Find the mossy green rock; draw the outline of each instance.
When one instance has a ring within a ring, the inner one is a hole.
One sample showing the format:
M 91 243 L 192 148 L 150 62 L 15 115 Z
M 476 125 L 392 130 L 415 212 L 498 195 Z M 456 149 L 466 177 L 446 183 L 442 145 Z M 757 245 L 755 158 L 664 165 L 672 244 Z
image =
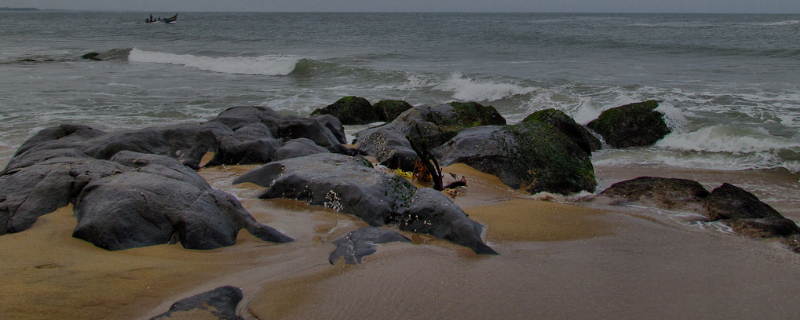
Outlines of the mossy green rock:
M 544 109 L 536 112 L 525 118 L 522 122 L 539 121 L 550 124 L 570 138 L 588 154 L 601 148 L 601 141 L 595 137 L 585 128 L 568 115 L 561 111 L 556 109 Z
M 530 121 L 511 126 L 483 126 L 465 130 L 448 142 L 433 151 L 439 158 L 439 163 L 444 166 L 456 163 L 463 163 L 479 170 L 499 177 L 502 182 L 515 189 L 523 189 L 532 194 L 543 192 L 567 194 L 583 191 L 593 192 L 597 185 L 592 164 L 587 154 L 576 144 L 553 126 L 539 121 Z
M 587 126 L 602 136 L 609 145 L 618 148 L 623 148 L 637 146 L 647 146 L 653 144 L 671 132 L 667 126 L 662 114 L 654 110 L 658 107 L 658 101 L 652 100 L 625 105 L 607 110 L 602 113 L 599 118 L 589 123 Z
M 383 99 L 372 106 L 384 112 L 384 121 L 392 121 L 396 118 L 401 114 L 407 110 L 413 108 L 413 106 L 407 102 L 401 100 L 397 100 Z
M 349 96 L 340 99 L 334 103 L 324 108 L 317 109 L 311 113 L 312 116 L 329 114 L 337 118 L 344 125 L 359 125 L 368 124 L 376 122 L 386 121 L 386 117 L 382 109 L 374 107 L 369 101 L 361 97 Z
M 459 123 L 468 127 L 471 127 L 485 125 L 505 125 L 506 121 L 505 120 L 494 107 L 482 105 L 476 102 L 452 102 L 448 104 L 453 107 L 454 115 L 454 120 Z

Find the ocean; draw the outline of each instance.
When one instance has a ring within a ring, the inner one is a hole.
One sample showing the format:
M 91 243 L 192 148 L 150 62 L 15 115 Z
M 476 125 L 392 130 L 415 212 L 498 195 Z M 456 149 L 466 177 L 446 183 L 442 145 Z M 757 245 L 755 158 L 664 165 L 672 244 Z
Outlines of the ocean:
M 117 130 L 207 119 L 232 106 L 252 105 L 267 106 L 287 114 L 306 115 L 347 95 L 363 96 L 373 103 L 383 99 L 402 99 L 414 105 L 470 100 L 493 106 L 513 124 L 536 110 L 557 107 L 584 125 L 608 108 L 649 99 L 659 100 L 673 133 L 652 147 L 601 151 L 592 156 L 595 166 L 651 165 L 685 169 L 744 170 L 780 170 L 797 175 L 800 164 L 800 15 L 610 14 L 523 13 L 517 14 L 435 13 L 180 13 L 176 24 L 145 24 L 148 13 L 70 12 L 4 12 L 0 14 L 0 164 L 4 164 L 22 142 L 42 128 L 63 123 L 87 124 L 101 130 Z M 102 53 L 104 62 L 80 58 L 88 52 Z M 172 11 L 152 15 L 173 16 Z

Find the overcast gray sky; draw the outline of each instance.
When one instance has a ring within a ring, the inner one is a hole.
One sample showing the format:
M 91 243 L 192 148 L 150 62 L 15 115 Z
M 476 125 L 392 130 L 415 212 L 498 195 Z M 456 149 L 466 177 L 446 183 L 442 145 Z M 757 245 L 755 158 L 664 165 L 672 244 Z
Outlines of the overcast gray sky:
M 401 12 L 547 12 L 650 12 L 735 13 L 800 13 L 800 0 L 0 0 L 0 7 L 34 7 L 42 9 L 133 11 L 154 12 L 158 11 L 179 12 L 206 11 L 298 11 L 302 12 L 319 11 L 349 12 L 354 11 Z

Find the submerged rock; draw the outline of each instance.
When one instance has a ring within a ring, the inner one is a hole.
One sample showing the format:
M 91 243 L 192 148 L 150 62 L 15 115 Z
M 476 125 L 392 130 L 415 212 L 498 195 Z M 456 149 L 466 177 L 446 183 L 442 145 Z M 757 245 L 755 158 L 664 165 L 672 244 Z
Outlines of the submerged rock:
M 372 227 L 368 227 L 359 229 L 349 233 L 344 237 L 337 239 L 333 243 L 337 248 L 329 255 L 329 263 L 334 264 L 340 257 L 344 257 L 346 264 L 352 264 L 361 263 L 363 256 L 370 255 L 377 251 L 377 244 L 396 242 L 411 242 L 411 240 L 396 232 L 388 230 Z
M 623 148 L 637 146 L 648 146 L 653 144 L 671 132 L 667 126 L 663 116 L 664 115 L 654 110 L 658 107 L 659 102 L 654 100 L 650 100 L 642 102 L 630 104 L 606 110 L 602 112 L 599 118 L 589 123 L 588 127 L 601 135 L 608 144 L 616 148 Z
M 236 314 L 236 307 L 243 298 L 243 294 L 241 289 L 230 286 L 224 286 L 187 298 L 183 299 L 174 303 L 167 312 L 151 318 L 151 320 L 184 319 L 188 317 L 195 319 L 207 319 L 230 320 L 242 320 L 242 318 Z
M 601 141 L 595 137 L 585 128 L 576 122 L 570 117 L 562 111 L 555 109 L 544 109 L 536 112 L 525 118 L 522 122 L 539 121 L 552 125 L 571 139 L 588 154 L 590 154 L 595 151 L 601 149 Z
M 496 176 L 505 184 L 516 189 L 523 189 L 532 194 L 543 192 L 567 194 L 583 191 L 593 192 L 596 186 L 593 167 L 587 154 L 569 138 L 550 125 L 539 121 L 533 121 L 511 126 L 484 126 L 465 130 L 443 145 L 433 150 L 434 154 L 438 156 L 440 165 L 445 166 L 456 163 L 464 163 L 476 169 Z

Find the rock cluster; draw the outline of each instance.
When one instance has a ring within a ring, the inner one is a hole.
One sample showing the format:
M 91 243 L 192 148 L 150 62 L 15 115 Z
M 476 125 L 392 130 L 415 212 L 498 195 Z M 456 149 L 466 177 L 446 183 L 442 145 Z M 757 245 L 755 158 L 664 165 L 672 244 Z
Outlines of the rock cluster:
M 399 100 L 382 100 L 372 106 L 369 101 L 362 97 L 348 96 L 340 99 L 327 107 L 314 110 L 311 114 L 312 116 L 319 115 L 331 115 L 339 119 L 343 125 L 360 125 L 378 122 L 385 122 L 390 121 L 406 110 L 413 107 L 406 102 Z
M 762 202 L 753 194 L 731 184 L 725 183 L 709 192 L 700 184 L 692 180 L 646 177 L 641 177 L 634 179 L 617 183 L 598 194 L 597 197 L 615 199 L 615 204 L 623 204 L 633 202 L 669 209 L 684 210 L 697 212 L 706 217 L 708 221 L 719 221 L 729 226 L 737 232 L 748 236 L 760 238 L 781 238 L 795 250 L 800 252 L 800 248 L 797 243 L 800 238 L 800 229 L 794 221 L 786 218 L 770 206 Z

